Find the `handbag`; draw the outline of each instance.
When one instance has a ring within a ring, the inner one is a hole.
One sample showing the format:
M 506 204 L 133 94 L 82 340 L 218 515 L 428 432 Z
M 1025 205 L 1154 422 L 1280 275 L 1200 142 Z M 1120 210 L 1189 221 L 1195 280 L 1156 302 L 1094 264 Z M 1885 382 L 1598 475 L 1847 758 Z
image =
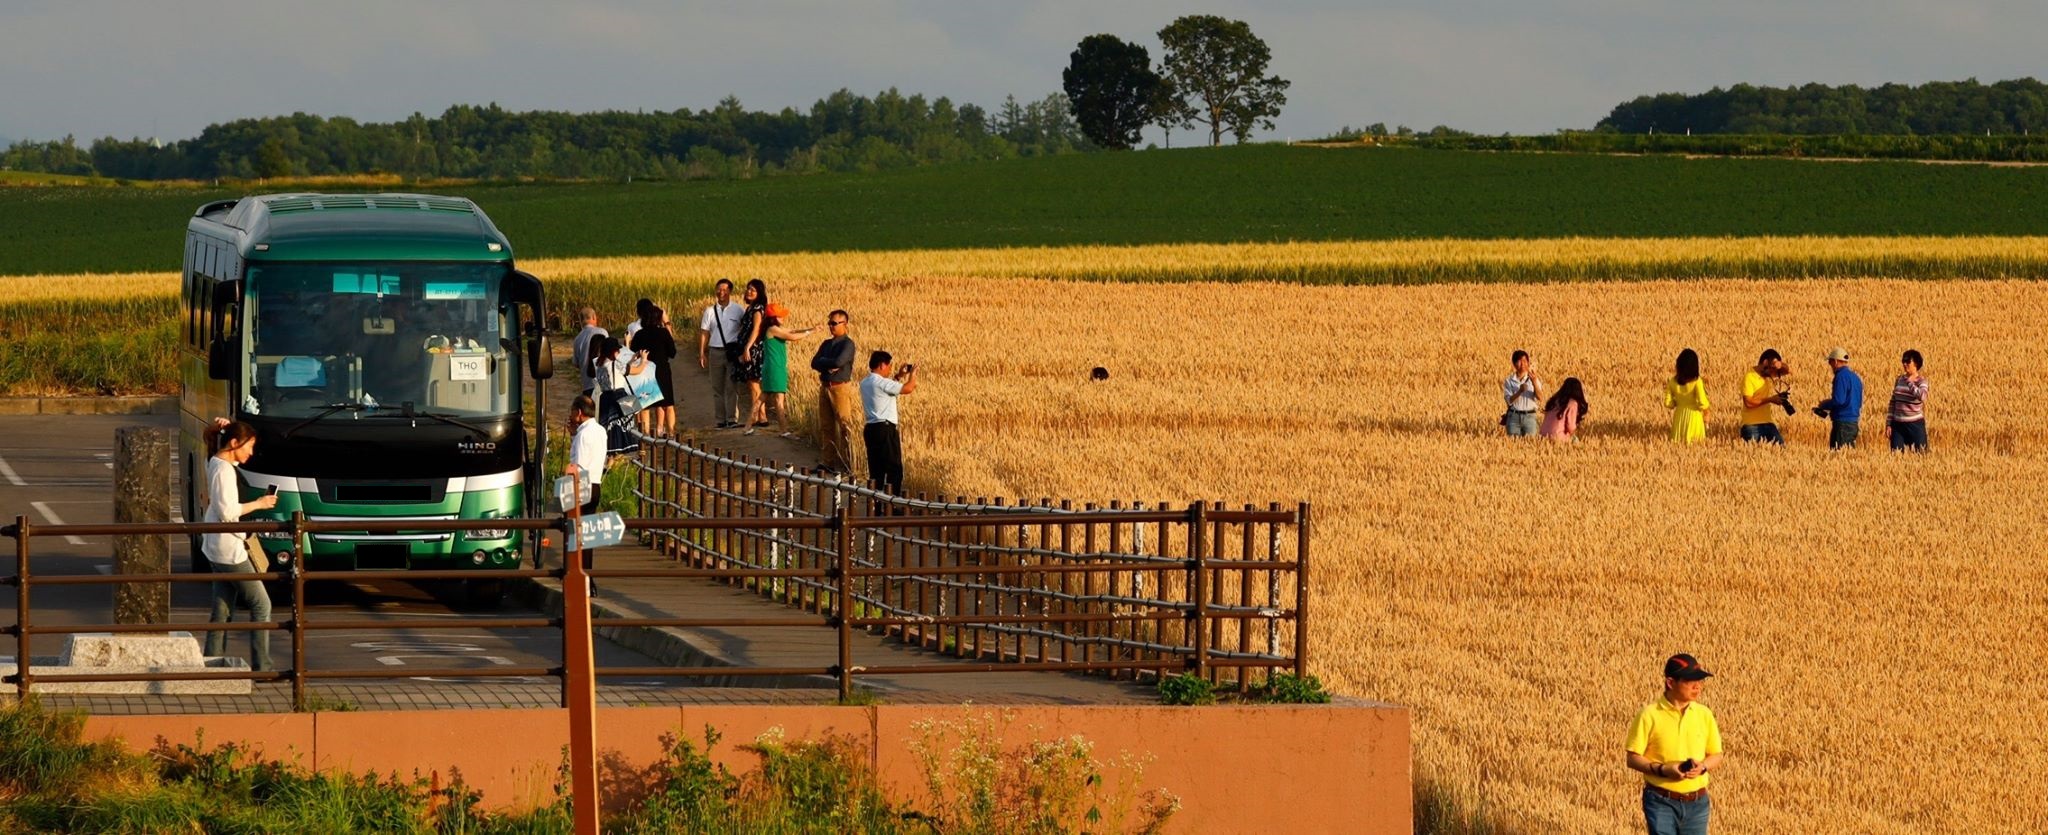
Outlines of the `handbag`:
M 245 537 L 245 545 L 249 559 L 257 573 L 267 573 L 270 569 L 270 560 L 260 545 L 257 537 L 252 534 Z
M 626 378 L 627 391 L 631 394 L 634 412 L 651 406 L 663 399 L 655 372 L 654 363 L 648 362 L 639 373 L 629 373 Z

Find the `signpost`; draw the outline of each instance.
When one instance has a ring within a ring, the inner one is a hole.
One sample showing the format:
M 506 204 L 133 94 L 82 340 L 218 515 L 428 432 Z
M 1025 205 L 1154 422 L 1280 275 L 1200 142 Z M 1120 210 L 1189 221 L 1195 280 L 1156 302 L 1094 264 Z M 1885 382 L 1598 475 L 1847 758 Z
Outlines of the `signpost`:
M 616 513 L 599 514 L 586 521 L 582 516 L 579 498 L 589 493 L 578 472 L 556 480 L 557 496 L 571 526 L 564 543 L 564 683 L 570 723 L 573 831 L 579 835 L 598 835 L 600 823 L 595 738 L 595 679 L 593 637 L 590 619 L 590 587 L 583 563 L 583 548 L 596 546 L 582 541 L 588 533 L 593 541 L 602 534 L 595 527 L 585 530 L 585 524 L 606 516 L 619 530 L 610 540 L 616 544 L 625 525 Z

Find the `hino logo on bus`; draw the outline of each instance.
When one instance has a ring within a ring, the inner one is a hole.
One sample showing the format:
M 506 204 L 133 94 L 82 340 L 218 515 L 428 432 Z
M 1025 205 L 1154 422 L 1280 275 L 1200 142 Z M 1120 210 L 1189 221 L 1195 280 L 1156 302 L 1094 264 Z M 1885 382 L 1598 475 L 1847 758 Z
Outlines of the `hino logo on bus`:
M 497 447 L 496 442 L 480 440 L 466 440 L 457 441 L 456 445 L 459 451 L 465 453 L 491 453 L 496 451 Z

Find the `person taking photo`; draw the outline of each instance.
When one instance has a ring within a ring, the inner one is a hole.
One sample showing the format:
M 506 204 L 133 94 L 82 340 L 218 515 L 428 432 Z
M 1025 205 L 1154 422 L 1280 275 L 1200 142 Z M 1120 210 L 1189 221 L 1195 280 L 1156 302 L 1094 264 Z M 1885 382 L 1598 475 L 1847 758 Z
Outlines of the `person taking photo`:
M 1790 414 L 1789 392 L 1783 389 L 1781 381 L 1789 375 L 1789 368 L 1778 351 L 1772 348 L 1763 351 L 1756 365 L 1744 375 L 1742 383 L 1743 408 L 1741 412 L 1740 438 L 1746 442 L 1760 442 L 1783 445 L 1784 439 L 1776 423 L 1775 409 L 1783 408 Z

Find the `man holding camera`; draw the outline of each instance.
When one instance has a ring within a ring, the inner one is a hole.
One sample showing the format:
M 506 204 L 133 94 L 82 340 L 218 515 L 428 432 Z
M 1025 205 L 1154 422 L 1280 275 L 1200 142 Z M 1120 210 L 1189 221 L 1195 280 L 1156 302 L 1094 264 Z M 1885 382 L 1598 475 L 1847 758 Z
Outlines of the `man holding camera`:
M 1501 419 L 1501 424 L 1509 437 L 1532 437 L 1537 435 L 1539 427 L 1538 411 L 1542 401 L 1540 381 L 1534 376 L 1532 358 L 1527 351 L 1517 349 L 1511 356 L 1514 372 L 1503 380 L 1502 389 L 1505 410 Z
M 892 494 L 901 494 L 903 469 L 898 416 L 898 397 L 914 393 L 917 387 L 915 364 L 906 364 L 899 373 L 894 367 L 892 355 L 886 351 L 874 351 L 869 360 L 871 373 L 859 383 L 865 411 L 864 437 L 871 479 L 879 488 Z
M 1854 448 L 1860 430 L 1859 421 L 1864 398 L 1863 383 L 1857 373 L 1849 367 L 1849 355 L 1846 349 L 1838 346 L 1832 349 L 1826 357 L 1834 373 L 1830 397 L 1812 409 L 1814 415 L 1831 419 L 1830 449 Z
M 1789 368 L 1776 349 L 1765 349 L 1755 367 L 1744 375 L 1742 386 L 1744 408 L 1741 413 L 1740 437 L 1744 442 L 1765 442 L 1783 446 L 1784 440 L 1775 420 L 1774 407 L 1783 407 L 1788 415 L 1792 413 L 1788 391 L 1781 388 L 1779 381 L 1789 375 Z
M 1707 835 L 1709 818 L 1708 772 L 1717 769 L 1724 759 L 1720 732 L 1713 712 L 1698 702 L 1705 679 L 1712 676 L 1689 654 L 1681 653 L 1668 657 L 1664 669 L 1664 690 L 1660 698 L 1644 707 L 1631 725 L 1626 742 L 1628 768 L 1645 775 L 1642 803 L 1647 831 L 1652 835 Z

